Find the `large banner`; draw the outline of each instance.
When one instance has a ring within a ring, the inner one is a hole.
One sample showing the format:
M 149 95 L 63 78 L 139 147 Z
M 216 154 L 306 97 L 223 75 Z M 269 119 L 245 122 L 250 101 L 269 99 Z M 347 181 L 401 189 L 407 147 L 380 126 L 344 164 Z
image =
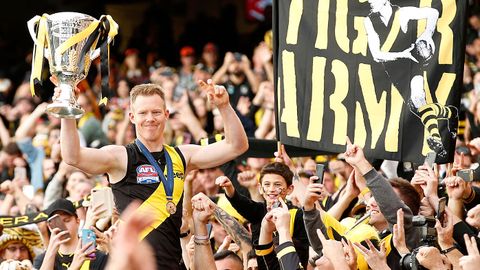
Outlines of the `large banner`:
M 369 157 L 384 159 L 422 162 L 427 153 L 433 151 L 437 152 L 437 162 L 452 161 L 458 122 L 458 111 L 463 72 L 465 41 L 466 1 L 444 0 L 317 0 L 276 0 L 274 4 L 274 53 L 277 102 L 277 123 L 280 140 L 286 144 L 306 148 L 331 152 L 344 152 L 346 135 L 356 144 L 362 146 Z

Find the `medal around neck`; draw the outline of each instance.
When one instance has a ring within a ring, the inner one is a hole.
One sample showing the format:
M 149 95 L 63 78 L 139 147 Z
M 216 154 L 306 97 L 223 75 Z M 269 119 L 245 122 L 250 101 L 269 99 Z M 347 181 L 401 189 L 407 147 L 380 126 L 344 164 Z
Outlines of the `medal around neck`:
M 174 181 L 173 163 L 167 149 L 164 148 L 164 153 L 167 171 L 167 178 L 165 178 L 163 172 L 151 153 L 139 139 L 136 139 L 135 142 L 141 153 L 146 157 L 150 164 L 154 167 L 157 172 L 162 183 L 165 191 L 167 201 L 166 206 L 166 211 L 171 215 L 176 214 L 176 206 L 173 201 Z
M 166 203 L 166 209 L 169 214 L 172 215 L 176 213 L 176 206 L 174 202 L 170 200 Z

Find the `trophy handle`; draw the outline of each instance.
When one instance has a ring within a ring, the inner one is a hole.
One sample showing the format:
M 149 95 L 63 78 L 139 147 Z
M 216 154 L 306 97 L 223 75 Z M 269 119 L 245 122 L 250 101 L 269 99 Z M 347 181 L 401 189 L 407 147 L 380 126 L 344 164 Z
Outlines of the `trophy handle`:
M 36 16 L 29 20 L 27 23 L 28 30 L 33 40 L 35 45 L 39 45 L 37 43 L 37 36 L 35 30 L 36 25 L 38 25 L 42 17 L 38 15 L 36 15 Z M 44 49 L 44 56 L 45 58 L 49 58 L 50 53 L 48 50 Z
M 93 60 L 100 56 L 100 48 L 96 48 L 90 55 L 90 59 Z M 119 25 L 112 19 L 111 23 L 114 24 L 109 27 L 113 27 L 115 30 L 113 31 L 116 33 L 112 35 L 115 36 L 118 31 Z M 107 43 L 110 44 L 113 38 L 109 35 L 107 38 Z M 102 15 L 103 18 L 106 15 Z M 111 30 L 110 33 L 112 32 Z
M 35 31 L 35 27 L 39 22 L 41 18 L 42 17 L 37 15 L 31 19 L 27 22 L 28 29 L 31 36 L 35 44 L 36 44 L 36 40 L 37 40 Z

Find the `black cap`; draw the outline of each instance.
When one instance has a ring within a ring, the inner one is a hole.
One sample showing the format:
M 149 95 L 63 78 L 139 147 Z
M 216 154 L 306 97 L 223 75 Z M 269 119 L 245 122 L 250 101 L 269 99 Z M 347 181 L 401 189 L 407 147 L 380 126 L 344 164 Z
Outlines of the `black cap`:
M 59 199 L 55 201 L 45 210 L 45 212 L 50 218 L 55 212 L 60 211 L 65 212 L 65 213 L 76 216 L 76 210 L 72 202 L 66 199 Z

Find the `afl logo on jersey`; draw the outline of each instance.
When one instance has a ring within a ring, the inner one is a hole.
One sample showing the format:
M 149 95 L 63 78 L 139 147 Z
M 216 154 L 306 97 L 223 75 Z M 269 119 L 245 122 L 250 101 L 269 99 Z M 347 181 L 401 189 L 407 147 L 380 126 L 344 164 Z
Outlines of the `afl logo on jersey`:
M 137 176 L 137 183 L 140 184 L 150 184 L 159 183 L 160 181 L 159 176 L 154 167 L 150 165 L 141 165 L 136 168 Z

